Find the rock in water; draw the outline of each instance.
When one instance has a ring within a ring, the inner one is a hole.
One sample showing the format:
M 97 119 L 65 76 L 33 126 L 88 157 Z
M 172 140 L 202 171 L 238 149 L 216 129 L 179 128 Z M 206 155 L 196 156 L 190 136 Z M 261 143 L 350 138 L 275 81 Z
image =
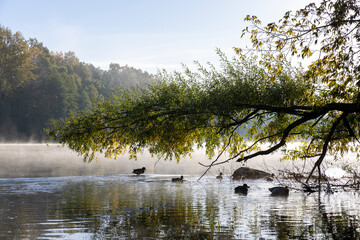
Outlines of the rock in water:
M 265 178 L 273 176 L 271 174 L 264 171 L 259 170 L 246 167 L 240 167 L 239 169 L 235 170 L 232 176 L 232 179 L 235 180 L 240 180 L 244 178 L 251 179 Z

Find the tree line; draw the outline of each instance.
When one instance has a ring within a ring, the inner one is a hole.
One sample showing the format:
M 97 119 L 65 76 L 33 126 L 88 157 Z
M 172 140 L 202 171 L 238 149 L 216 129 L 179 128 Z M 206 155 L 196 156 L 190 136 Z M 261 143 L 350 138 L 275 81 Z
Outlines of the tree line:
M 114 89 L 141 86 L 148 84 L 153 77 L 149 73 L 127 66 L 121 66 L 116 63 L 111 63 L 108 70 L 103 70 L 91 64 L 82 62 L 77 58 L 74 52 L 52 52 L 35 38 L 26 40 L 20 32 L 14 33 L 9 29 L 0 25 L 0 140 L 5 141 L 42 141 L 46 139 L 45 129 L 50 119 L 63 119 L 83 112 L 91 108 L 94 102 L 106 99 L 113 93 Z

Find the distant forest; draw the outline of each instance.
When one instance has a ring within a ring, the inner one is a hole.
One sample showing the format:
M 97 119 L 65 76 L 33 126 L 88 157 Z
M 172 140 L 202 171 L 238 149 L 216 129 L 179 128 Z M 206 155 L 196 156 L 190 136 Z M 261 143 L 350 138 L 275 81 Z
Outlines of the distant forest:
M 87 63 L 80 62 L 73 52 L 60 53 L 51 51 L 35 39 L 25 40 L 19 32 L 12 34 L 10 30 L 0 26 L 0 141 L 43 141 L 47 139 L 44 131 L 50 119 L 64 119 L 72 113 L 79 113 L 89 108 L 95 99 L 99 100 L 110 97 L 114 89 L 132 86 L 144 86 L 152 80 L 153 76 L 138 69 L 113 63 L 109 65 L 109 70 L 103 70 Z M 28 63 L 19 59 L 18 55 L 24 54 L 25 51 L 28 55 Z M 31 70 L 26 75 L 22 70 L 26 68 Z M 19 82 L 16 86 L 13 82 L 20 78 Z

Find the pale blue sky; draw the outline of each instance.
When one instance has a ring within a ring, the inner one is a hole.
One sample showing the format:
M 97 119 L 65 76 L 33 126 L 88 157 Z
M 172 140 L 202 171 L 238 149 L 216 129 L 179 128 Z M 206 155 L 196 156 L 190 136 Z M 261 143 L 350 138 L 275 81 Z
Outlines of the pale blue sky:
M 239 47 L 246 44 L 245 40 L 240 40 L 241 31 L 247 24 L 243 20 L 246 15 L 256 15 L 265 22 L 276 21 L 281 18 L 286 11 L 298 9 L 315 0 L 183 0 L 98 0 L 0 0 L 0 25 L 10 28 L 13 32 L 20 31 L 26 39 L 31 38 L 36 38 L 52 51 L 73 51 L 80 60 L 105 69 L 113 62 L 138 68 L 155 74 L 158 69 L 177 70 L 181 69 L 181 63 L 191 66 L 194 59 L 202 63 L 218 61 L 214 49 L 219 48 L 229 56 L 233 55 L 232 47 Z

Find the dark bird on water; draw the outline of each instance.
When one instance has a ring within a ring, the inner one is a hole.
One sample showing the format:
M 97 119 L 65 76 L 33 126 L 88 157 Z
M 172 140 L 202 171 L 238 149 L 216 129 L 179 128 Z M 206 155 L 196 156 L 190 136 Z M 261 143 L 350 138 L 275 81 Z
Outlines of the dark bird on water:
M 172 182 L 183 182 L 183 176 L 179 177 L 181 178 L 172 178 Z
M 283 187 L 277 187 L 269 188 L 269 192 L 270 191 L 272 196 L 288 196 L 289 194 L 289 190 L 287 186 Z
M 216 178 L 216 179 L 221 180 L 223 179 L 223 175 L 222 177 L 223 173 L 221 171 L 220 173 Z
M 144 173 L 146 170 L 146 168 L 144 167 L 139 169 L 134 169 L 132 173 L 139 175 Z
M 235 188 L 235 193 L 240 193 L 246 195 L 247 195 L 248 191 L 248 188 L 250 188 L 247 184 L 243 184 L 243 186 L 239 186 Z

